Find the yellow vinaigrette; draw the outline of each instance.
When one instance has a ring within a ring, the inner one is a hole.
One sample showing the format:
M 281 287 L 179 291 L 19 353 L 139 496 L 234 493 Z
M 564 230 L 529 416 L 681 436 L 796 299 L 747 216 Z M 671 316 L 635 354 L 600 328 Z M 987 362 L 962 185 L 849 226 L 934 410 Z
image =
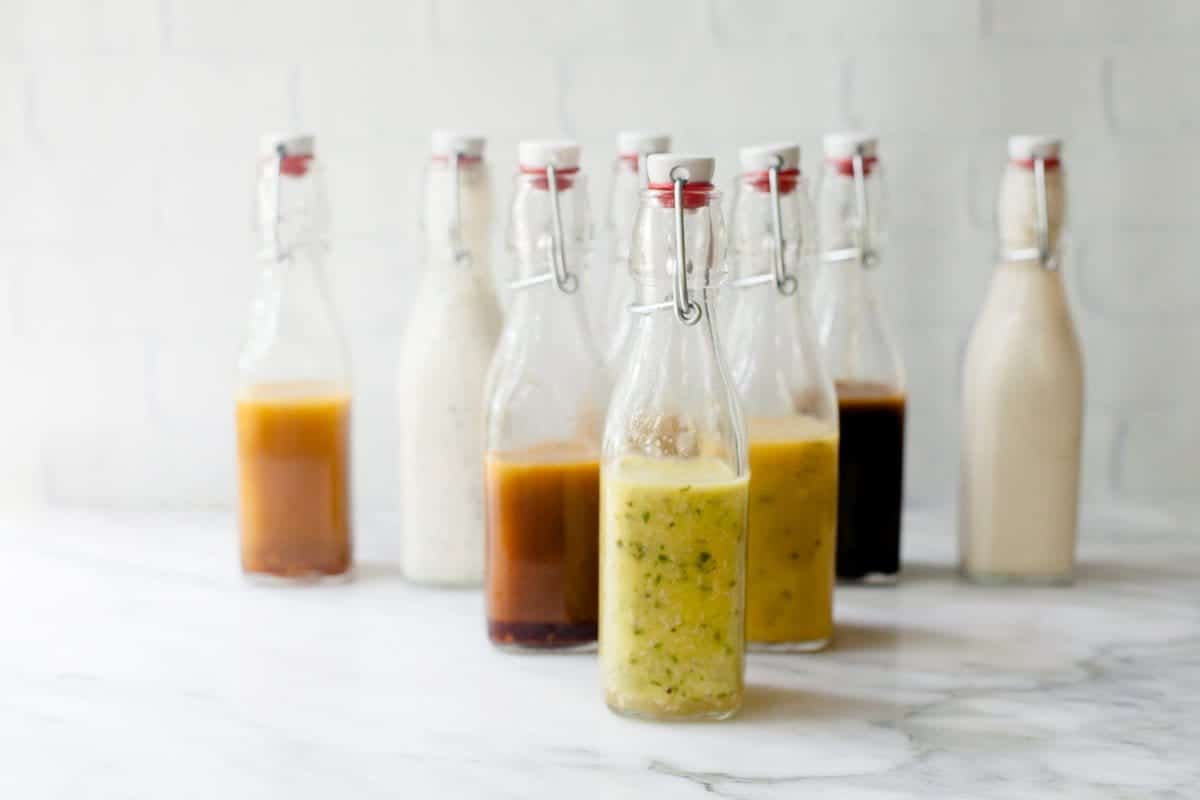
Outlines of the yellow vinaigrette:
M 748 425 L 750 443 L 749 532 L 746 633 L 750 644 L 803 650 L 821 649 L 831 640 L 833 629 L 832 603 L 836 549 L 838 438 L 834 427 L 803 415 L 790 417 L 750 419 Z
M 738 478 L 731 467 L 717 458 L 663 459 L 629 456 L 606 468 L 602 475 L 600 656 L 609 705 L 620 712 L 660 719 L 723 718 L 737 712 L 743 696 L 747 478 Z

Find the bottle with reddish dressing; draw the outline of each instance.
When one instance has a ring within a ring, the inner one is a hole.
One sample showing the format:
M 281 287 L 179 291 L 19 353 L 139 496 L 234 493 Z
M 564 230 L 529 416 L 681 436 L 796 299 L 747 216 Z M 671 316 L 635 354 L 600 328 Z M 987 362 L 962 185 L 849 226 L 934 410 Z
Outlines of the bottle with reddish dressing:
M 499 647 L 518 649 L 571 649 L 595 646 L 598 618 L 599 447 L 609 389 L 602 361 L 592 342 L 579 292 L 591 234 L 585 179 L 579 168 L 579 147 L 571 141 L 522 141 L 509 222 L 508 246 L 515 270 L 510 285 L 513 299 L 489 373 L 485 395 L 486 594 L 489 638 Z
M 900 569 L 900 542 L 906 394 L 902 361 L 874 287 L 883 239 L 883 185 L 876 137 L 858 133 L 839 133 L 824 137 L 825 162 L 818 192 L 818 213 L 823 262 L 814 294 L 819 336 L 826 361 L 835 383 L 839 409 L 839 490 L 836 569 L 839 580 L 894 583 Z

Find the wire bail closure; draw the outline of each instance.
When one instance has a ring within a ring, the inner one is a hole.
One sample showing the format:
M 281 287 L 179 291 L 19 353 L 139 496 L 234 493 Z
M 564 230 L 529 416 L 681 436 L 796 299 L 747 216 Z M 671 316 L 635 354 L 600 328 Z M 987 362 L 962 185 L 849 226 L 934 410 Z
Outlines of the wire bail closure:
M 460 181 L 461 177 L 460 164 L 464 153 L 456 147 L 448 160 L 451 174 L 451 202 L 450 241 L 453 259 L 460 264 L 469 261 L 470 253 L 464 241 L 462 232 L 461 189 Z
M 779 172 L 783 165 L 783 157 L 776 154 L 768 171 L 768 180 L 771 199 L 775 232 L 774 275 L 776 287 L 780 294 L 790 296 L 796 292 L 798 284 L 796 278 L 788 273 L 785 261 L 781 206 L 779 192 Z
M 687 272 L 690 265 L 687 259 L 683 210 L 684 206 L 684 188 L 688 182 L 687 178 L 675 175 L 678 167 L 670 173 L 673 185 L 674 211 L 674 218 L 676 238 L 676 267 L 674 279 L 674 309 L 677 317 L 684 325 L 691 326 L 699 322 L 703 314 L 701 307 L 694 301 L 690 299 L 687 278 Z
M 862 149 L 857 147 L 852 160 L 855 188 L 855 195 L 856 209 L 859 217 L 857 246 L 860 262 L 865 267 L 873 266 L 878 262 L 875 253 L 867 249 L 868 229 L 868 211 L 865 182 L 865 168 Z
M 553 280 L 558 289 L 565 294 L 573 294 L 577 291 L 579 284 L 577 276 L 569 271 L 565 248 L 565 241 L 557 181 L 557 169 L 548 163 L 545 169 L 548 191 L 550 195 L 552 211 L 552 224 L 551 271 L 536 274 L 530 277 L 510 282 L 509 287 L 513 290 L 520 290 Z
M 1002 251 L 1002 257 L 1008 262 L 1023 262 L 1036 261 L 1042 268 L 1053 271 L 1058 269 L 1058 262 L 1051 250 L 1046 183 L 1046 171 L 1045 158 L 1036 155 L 1033 159 L 1035 205 L 1035 220 L 1037 243 L 1036 248 L 1025 248 Z
M 281 178 L 283 161 L 286 156 L 286 148 L 284 143 L 281 141 L 276 143 L 274 165 L 269 183 L 270 203 L 273 208 L 269 234 L 269 251 L 268 255 L 272 261 L 279 262 L 285 260 L 286 256 L 283 252 L 280 233 L 281 219 Z
M 552 216 L 554 241 L 551 255 L 555 282 L 559 290 L 566 294 L 574 294 L 578 288 L 578 279 L 573 273 L 569 272 L 567 263 L 561 211 L 558 193 L 557 178 L 557 172 L 553 164 L 547 164 L 546 169 L 547 182 L 552 206 Z
M 823 263 L 836 263 L 848 261 L 856 261 L 865 268 L 875 267 L 879 260 L 876 252 L 868 247 L 868 206 L 865 182 L 865 164 L 862 146 L 858 145 L 851 160 L 855 194 L 855 204 L 858 221 L 855 246 L 822 252 L 821 259 Z

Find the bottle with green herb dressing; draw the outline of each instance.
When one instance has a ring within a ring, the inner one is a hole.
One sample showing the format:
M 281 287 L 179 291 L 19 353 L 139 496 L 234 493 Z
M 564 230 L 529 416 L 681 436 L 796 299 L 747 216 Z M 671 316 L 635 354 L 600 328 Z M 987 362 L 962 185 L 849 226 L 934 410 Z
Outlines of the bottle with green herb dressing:
M 606 420 L 601 472 L 601 594 L 600 655 L 607 704 L 619 714 L 662 720 L 729 718 L 741 707 L 744 684 L 745 565 L 747 550 L 748 463 L 745 427 L 717 340 L 715 310 L 717 288 L 724 276 L 725 231 L 718 194 L 711 184 L 715 164 L 712 158 L 663 154 L 648 157 L 649 189 L 642 194 L 629 266 L 638 286 L 631 341 Z

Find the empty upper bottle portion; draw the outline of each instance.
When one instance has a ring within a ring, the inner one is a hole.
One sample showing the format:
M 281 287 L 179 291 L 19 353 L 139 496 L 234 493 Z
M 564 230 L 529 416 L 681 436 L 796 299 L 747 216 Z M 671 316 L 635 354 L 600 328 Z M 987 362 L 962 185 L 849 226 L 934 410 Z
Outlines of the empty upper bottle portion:
M 580 168 L 580 147 L 572 140 L 525 140 L 518 145 L 519 170 L 514 180 L 514 193 L 509 215 L 507 243 L 515 264 L 514 281 L 525 281 L 555 271 L 555 258 L 564 257 L 566 263 L 562 265 L 568 275 L 577 275 L 585 266 L 586 254 L 592 238 L 592 230 L 585 178 Z
M 654 154 L 647 158 L 648 188 L 643 194 L 634 230 L 630 266 L 631 274 L 644 286 L 653 288 L 655 298 L 663 290 L 670 291 L 678 263 L 678 246 L 677 225 L 681 225 L 684 235 L 684 250 L 687 266 L 686 273 L 690 291 L 714 288 L 723 281 L 726 269 L 724 262 L 726 235 L 719 194 L 712 182 L 715 170 L 715 159 L 706 156 L 679 154 Z M 677 215 L 676 193 L 682 200 Z
M 272 135 L 261 138 L 258 165 L 256 229 L 259 237 L 259 253 L 263 258 L 282 259 L 297 247 L 321 246 L 327 238 L 328 218 L 323 189 L 323 181 L 315 155 L 315 138 L 310 135 Z
M 874 135 L 858 132 L 845 132 L 826 135 L 823 141 L 824 160 L 817 195 L 817 201 L 821 246 L 827 257 L 831 252 L 856 257 L 861 254 L 849 252 L 860 250 L 863 261 L 869 265 L 877 259 L 884 245 L 885 205 L 883 174 L 878 153 L 878 139 Z
M 800 168 L 801 147 L 794 143 L 774 143 L 743 147 L 738 155 L 742 171 L 737 180 L 730 216 L 730 260 L 733 280 L 740 282 L 762 277 L 765 282 L 781 266 L 784 282 L 794 291 L 795 281 L 808 279 L 809 263 L 816 253 L 815 221 Z M 776 265 L 776 251 L 783 252 L 783 264 Z
M 664 133 L 636 131 L 623 131 L 617 134 L 617 158 L 614 163 L 607 208 L 607 227 L 610 239 L 610 245 L 615 259 L 628 259 L 632 227 L 636 216 L 640 192 L 646 187 L 646 160 L 649 155 L 668 152 L 671 146 L 671 137 Z

